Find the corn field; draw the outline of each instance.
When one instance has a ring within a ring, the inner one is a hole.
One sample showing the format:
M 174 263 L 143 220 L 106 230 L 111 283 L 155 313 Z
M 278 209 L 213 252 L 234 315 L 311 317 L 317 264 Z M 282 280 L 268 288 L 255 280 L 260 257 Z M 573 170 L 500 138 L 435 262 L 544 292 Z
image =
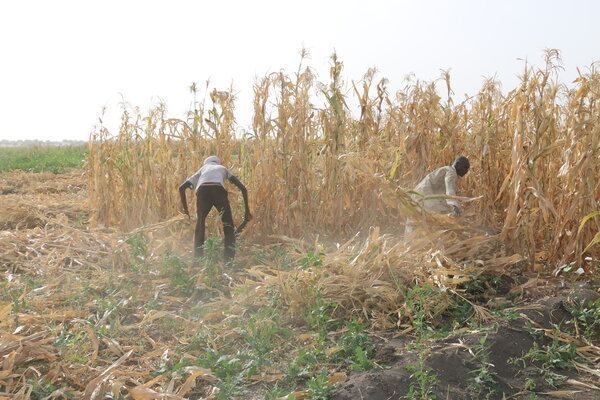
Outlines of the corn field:
M 334 238 L 348 237 L 377 225 L 385 232 L 401 235 L 406 218 L 417 210 L 407 193 L 429 171 L 452 162 L 457 155 L 465 155 L 471 160 L 471 170 L 458 185 L 459 195 L 478 199 L 464 204 L 465 223 L 492 227 L 498 231 L 506 255 L 518 253 L 533 264 L 542 255 L 554 269 L 571 262 L 591 271 L 585 257 L 599 259 L 600 219 L 596 213 L 600 208 L 600 73 L 593 67 L 569 85 L 559 82 L 560 58 L 558 51 L 547 51 L 543 68 L 526 65 L 518 86 L 504 95 L 497 80 L 487 79 L 479 92 L 461 102 L 454 98 L 449 74 L 444 72 L 437 82 L 409 81 L 399 90 L 389 88 L 387 80 L 378 78 L 375 70 L 369 70 L 359 82 L 344 82 L 342 61 L 332 55 L 328 82 L 319 82 L 303 57 L 296 73 L 275 72 L 255 81 L 252 126 L 245 131 L 236 125 L 234 90 L 218 91 L 206 87 L 207 100 L 195 101 L 199 89 L 193 84 L 194 103 L 185 120 L 168 117 L 165 104 L 155 107 L 146 114 L 125 108 L 118 133 L 99 126 L 91 135 L 87 166 L 92 223 L 96 226 L 115 226 L 125 231 L 177 217 L 179 207 L 178 186 L 201 166 L 204 157 L 215 154 L 248 188 L 253 219 L 246 233 L 249 240 L 267 243 L 273 235 L 304 237 L 317 234 Z M 229 190 L 236 224 L 244 212 L 236 189 Z M 454 224 L 450 235 L 465 235 Z M 210 229 L 219 229 L 215 217 Z

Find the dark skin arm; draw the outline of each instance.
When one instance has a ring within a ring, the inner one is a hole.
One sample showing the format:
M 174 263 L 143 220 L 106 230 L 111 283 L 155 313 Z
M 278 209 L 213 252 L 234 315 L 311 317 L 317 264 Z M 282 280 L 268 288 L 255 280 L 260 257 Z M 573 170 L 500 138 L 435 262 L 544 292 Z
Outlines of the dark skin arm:
M 193 185 L 188 181 L 187 181 L 180 185 L 179 190 L 181 202 L 184 214 L 188 215 L 189 217 L 189 212 L 187 204 L 186 195 L 185 191 L 189 188 L 193 190 Z
M 233 175 L 230 179 L 229 177 L 230 182 L 237 186 L 241 192 L 243 196 L 245 208 L 245 213 L 244 220 L 250 221 L 252 218 L 252 216 L 249 209 L 248 200 L 248 196 L 246 187 L 234 176 Z

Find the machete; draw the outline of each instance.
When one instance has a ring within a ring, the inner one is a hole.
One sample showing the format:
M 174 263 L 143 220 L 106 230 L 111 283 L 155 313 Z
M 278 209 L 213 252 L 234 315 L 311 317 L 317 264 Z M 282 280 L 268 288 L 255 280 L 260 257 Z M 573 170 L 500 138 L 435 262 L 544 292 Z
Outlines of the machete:
M 235 236 L 239 236 L 242 232 L 248 223 L 249 221 L 248 219 L 244 219 L 242 223 L 239 225 L 235 231 Z

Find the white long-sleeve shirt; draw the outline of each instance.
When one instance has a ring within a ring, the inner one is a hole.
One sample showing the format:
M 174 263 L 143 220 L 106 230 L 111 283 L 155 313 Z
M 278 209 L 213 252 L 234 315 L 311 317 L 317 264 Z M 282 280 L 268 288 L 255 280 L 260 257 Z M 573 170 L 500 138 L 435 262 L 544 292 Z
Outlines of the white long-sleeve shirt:
M 427 196 L 428 195 L 444 194 L 449 195 L 456 196 L 456 184 L 458 177 L 456 170 L 453 166 L 443 166 L 428 174 L 413 190 Z M 435 211 L 444 212 L 440 210 L 435 210 L 435 204 L 442 206 L 444 202 L 449 206 L 458 206 L 458 202 L 454 199 L 438 199 L 438 201 L 425 201 L 426 208 L 431 208 Z M 433 206 L 433 207 L 428 207 L 428 205 Z
M 219 158 L 215 156 L 211 156 L 206 159 L 202 168 L 193 175 L 189 177 L 186 181 L 191 183 L 196 191 L 202 184 L 214 185 L 219 185 L 224 186 L 224 181 L 230 179 L 234 176 L 227 168 L 221 165 Z

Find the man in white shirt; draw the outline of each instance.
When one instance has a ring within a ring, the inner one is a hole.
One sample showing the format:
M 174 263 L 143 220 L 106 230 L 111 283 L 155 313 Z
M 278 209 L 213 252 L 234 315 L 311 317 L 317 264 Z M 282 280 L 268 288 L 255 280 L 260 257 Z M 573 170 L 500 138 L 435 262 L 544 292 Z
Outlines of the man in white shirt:
M 185 191 L 188 188 L 196 190 L 198 220 L 195 228 L 194 241 L 194 257 L 201 257 L 203 253 L 203 246 L 205 239 L 205 219 L 214 205 L 219 212 L 224 230 L 224 259 L 225 263 L 231 262 L 235 255 L 235 235 L 232 214 L 227 192 L 224 187 L 224 180 L 228 180 L 239 188 L 243 196 L 245 208 L 245 221 L 251 220 L 252 216 L 249 211 L 247 189 L 228 169 L 221 165 L 220 160 L 217 156 L 209 156 L 205 161 L 201 169 L 187 179 L 179 188 L 183 212 L 189 216 Z
M 454 163 L 450 166 L 441 167 L 430 173 L 415 187 L 414 191 L 426 196 L 443 195 L 447 195 L 456 196 L 456 183 L 459 177 L 463 177 L 470 170 L 470 162 L 466 157 L 460 156 L 455 159 Z M 456 216 L 461 216 L 461 211 L 456 200 L 452 199 L 439 198 L 437 199 L 424 199 L 423 206 L 426 210 L 444 214 L 452 213 Z M 410 218 L 406 225 L 405 234 L 412 232 L 412 222 Z M 413 194 L 412 199 L 418 202 L 421 196 Z

